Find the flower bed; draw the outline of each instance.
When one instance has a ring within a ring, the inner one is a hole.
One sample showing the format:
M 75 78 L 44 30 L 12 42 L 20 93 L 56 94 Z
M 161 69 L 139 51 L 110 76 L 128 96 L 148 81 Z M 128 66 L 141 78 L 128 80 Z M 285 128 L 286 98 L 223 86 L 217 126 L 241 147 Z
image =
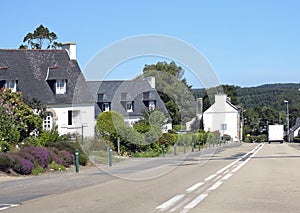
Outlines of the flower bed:
M 19 174 L 25 175 L 32 174 L 32 171 L 39 167 L 47 170 L 50 164 L 54 162 L 55 164 L 60 165 L 64 167 L 68 167 L 74 163 L 74 156 L 69 152 L 65 150 L 59 150 L 54 148 L 34 147 L 26 147 L 15 153 L 0 153 L 0 171 L 8 173 L 11 169 Z

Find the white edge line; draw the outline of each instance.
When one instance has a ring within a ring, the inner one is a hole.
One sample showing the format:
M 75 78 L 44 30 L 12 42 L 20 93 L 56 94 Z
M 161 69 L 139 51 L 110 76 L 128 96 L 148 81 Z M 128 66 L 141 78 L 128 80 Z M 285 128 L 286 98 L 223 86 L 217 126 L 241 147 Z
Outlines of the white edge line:
M 156 209 L 160 209 L 161 211 L 164 210 L 168 209 L 168 208 L 176 202 L 183 198 L 185 195 L 186 194 L 180 194 L 182 195 L 177 195 L 170 199 L 164 203 L 157 207 L 156 208 Z
M 225 171 L 231 167 L 235 164 L 237 163 L 246 156 L 250 154 L 252 152 L 256 150 L 257 152 L 257 148 L 259 151 L 260 149 L 264 144 L 260 144 L 258 145 L 253 149 L 249 152 L 245 154 L 241 157 L 237 159 L 233 162 L 221 169 L 216 172 L 218 174 L 219 174 Z

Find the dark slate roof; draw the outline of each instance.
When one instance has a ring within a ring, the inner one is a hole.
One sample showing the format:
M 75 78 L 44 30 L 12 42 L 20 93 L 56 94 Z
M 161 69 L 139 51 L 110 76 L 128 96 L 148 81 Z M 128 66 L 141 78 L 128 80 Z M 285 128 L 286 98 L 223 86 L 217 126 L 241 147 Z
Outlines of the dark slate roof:
M 111 110 L 116 111 L 123 115 L 125 117 L 135 118 L 139 118 L 142 116 L 142 112 L 147 108 L 144 101 L 146 101 L 143 96 L 143 92 L 149 92 L 149 97 L 148 101 L 153 100 L 156 102 L 156 109 L 159 109 L 168 116 L 169 120 L 171 119 L 165 106 L 159 95 L 155 89 L 151 87 L 148 81 L 144 80 L 128 80 L 124 81 L 88 81 L 88 85 L 90 89 L 90 93 L 93 94 L 95 102 L 95 116 L 97 117 L 102 111 L 98 103 L 98 94 L 105 94 L 102 102 L 111 102 Z M 133 102 L 134 108 L 133 112 L 127 112 L 122 102 Z M 121 100 L 121 93 L 127 93 L 126 100 Z
M 291 129 L 292 131 L 296 131 L 300 126 L 300 118 L 298 118 L 296 119 L 296 123 Z
M 0 81 L 14 80 L 18 80 L 18 90 L 22 92 L 24 97 L 32 98 L 36 98 L 45 104 L 50 105 L 62 104 L 93 103 L 93 99 L 88 92 L 89 91 L 84 77 L 76 60 L 70 60 L 66 50 L 14 50 L 0 49 Z M 65 94 L 57 95 L 51 90 L 50 81 L 57 79 L 67 79 L 67 93 Z

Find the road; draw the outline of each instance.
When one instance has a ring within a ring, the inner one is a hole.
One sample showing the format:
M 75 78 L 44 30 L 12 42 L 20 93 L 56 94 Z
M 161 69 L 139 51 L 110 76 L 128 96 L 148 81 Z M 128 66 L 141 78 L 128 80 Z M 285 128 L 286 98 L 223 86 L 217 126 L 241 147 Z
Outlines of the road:
M 1 183 L 0 202 L 22 204 L 5 210 L 3 212 L 124 212 L 136 213 L 145 212 L 267 212 L 300 212 L 300 202 L 296 202 L 300 197 L 300 172 L 297 171 L 300 159 L 299 145 L 281 144 L 277 143 L 267 144 L 249 144 L 243 143 L 199 153 L 154 159 L 146 159 L 142 162 L 136 161 L 126 161 L 110 168 L 108 167 L 89 171 L 79 174 L 70 174 L 54 175 L 50 177 L 44 177 L 30 178 L 25 180 Z

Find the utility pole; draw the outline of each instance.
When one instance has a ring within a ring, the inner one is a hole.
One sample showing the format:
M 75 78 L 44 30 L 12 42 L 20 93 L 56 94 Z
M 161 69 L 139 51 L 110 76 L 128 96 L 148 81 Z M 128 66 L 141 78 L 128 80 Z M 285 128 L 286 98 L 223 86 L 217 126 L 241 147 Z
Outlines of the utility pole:
M 287 142 L 290 142 L 289 131 L 289 101 L 287 100 L 283 101 L 287 104 L 286 112 L 287 116 L 286 121 L 287 119 Z

